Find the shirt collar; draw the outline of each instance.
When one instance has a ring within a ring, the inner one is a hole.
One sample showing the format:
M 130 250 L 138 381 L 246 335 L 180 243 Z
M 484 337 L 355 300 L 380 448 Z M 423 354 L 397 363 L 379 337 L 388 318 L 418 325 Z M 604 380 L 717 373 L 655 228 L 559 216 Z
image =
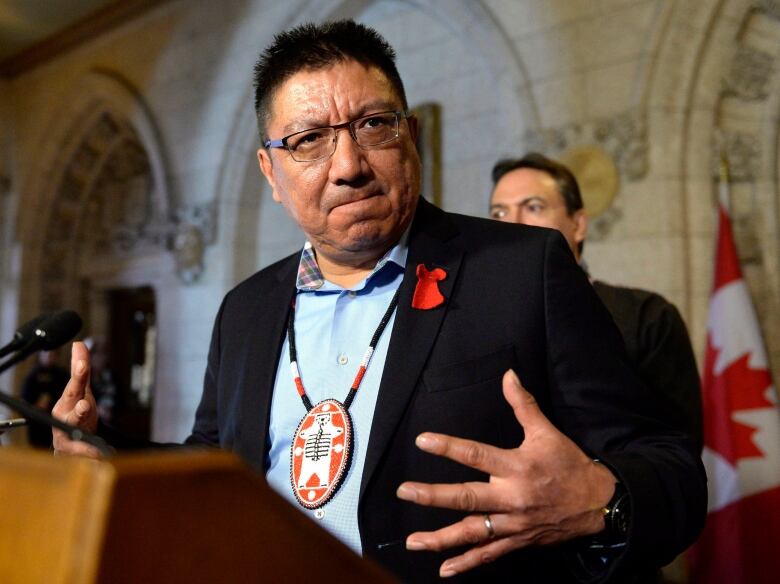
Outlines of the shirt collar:
M 317 263 L 315 252 L 311 242 L 307 240 L 301 253 L 297 274 L 296 287 L 298 291 L 315 291 L 320 289 L 326 282 Z M 371 272 L 364 281 L 367 281 L 386 266 L 388 262 L 392 262 L 403 269 L 406 263 L 408 252 L 408 237 L 410 228 L 407 228 L 397 244 L 387 251 L 376 264 Z

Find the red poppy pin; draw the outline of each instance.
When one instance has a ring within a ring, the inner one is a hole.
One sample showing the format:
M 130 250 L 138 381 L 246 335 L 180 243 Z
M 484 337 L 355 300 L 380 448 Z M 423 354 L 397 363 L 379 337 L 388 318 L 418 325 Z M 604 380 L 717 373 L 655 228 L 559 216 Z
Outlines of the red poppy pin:
M 429 310 L 440 306 L 445 300 L 438 287 L 438 282 L 444 280 L 447 276 L 447 272 L 441 268 L 435 268 L 431 270 L 426 269 L 425 264 L 417 264 L 416 273 L 418 280 L 414 293 L 412 301 L 412 307 L 416 309 L 425 310 Z

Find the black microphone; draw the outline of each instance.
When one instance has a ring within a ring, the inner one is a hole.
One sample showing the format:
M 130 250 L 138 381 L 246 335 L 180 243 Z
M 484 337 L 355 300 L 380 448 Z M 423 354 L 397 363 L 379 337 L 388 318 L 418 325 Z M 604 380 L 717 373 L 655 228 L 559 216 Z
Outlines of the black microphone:
M 35 351 L 56 349 L 76 336 L 82 325 L 82 321 L 78 314 L 70 310 L 63 310 L 53 313 L 47 314 L 35 328 L 32 335 L 17 353 L 0 365 L 0 374 Z M 94 446 L 105 456 L 109 455 L 113 452 L 103 439 L 63 422 L 25 402 L 0 391 L 0 402 L 22 414 L 26 418 L 61 430 L 67 433 L 71 439 L 85 442 Z
M 0 374 L 12 366 L 23 360 L 34 352 L 41 350 L 50 351 L 59 347 L 75 337 L 82 325 L 82 321 L 78 314 L 71 310 L 62 310 L 45 315 L 41 322 L 35 327 L 32 333 L 21 348 L 11 357 L 0 365 Z
M 23 415 L 24 418 L 4 421 L 0 422 L 0 430 L 25 424 L 30 420 L 34 421 L 47 426 L 59 429 L 66 433 L 72 440 L 81 441 L 96 447 L 103 456 L 109 456 L 113 454 L 112 448 L 101 438 L 62 421 L 33 406 L 22 400 L 9 395 L 0 390 L 0 402 Z
M 27 351 L 31 352 L 39 350 L 50 351 L 58 348 L 76 336 L 82 327 L 82 320 L 78 314 L 71 310 L 63 310 L 49 314 L 35 329 L 32 338 L 21 350 L 22 352 Z
M 13 418 L 11 419 L 6 419 L 0 420 L 0 434 L 5 430 L 24 426 L 28 424 L 27 418 Z
M 23 347 L 34 335 L 35 331 L 41 323 L 51 316 L 53 313 L 47 313 L 35 317 L 22 325 L 15 331 L 13 340 L 9 343 L 0 349 L 0 358 Z

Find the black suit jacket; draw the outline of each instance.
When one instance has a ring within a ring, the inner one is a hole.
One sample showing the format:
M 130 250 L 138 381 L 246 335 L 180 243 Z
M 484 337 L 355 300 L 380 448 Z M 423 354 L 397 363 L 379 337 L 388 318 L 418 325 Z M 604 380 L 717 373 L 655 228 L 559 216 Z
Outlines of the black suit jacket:
M 593 281 L 593 288 L 610 313 L 624 340 L 629 358 L 634 365 L 640 378 L 663 402 L 662 409 L 666 420 L 670 425 L 687 433 L 701 450 L 703 442 L 702 402 L 699 376 L 694 354 L 684 321 L 675 306 L 658 294 L 645 290 L 611 285 L 598 281 Z
M 589 453 L 610 465 L 631 493 L 634 519 L 627 551 L 610 567 L 614 574 L 625 574 L 641 565 L 668 561 L 690 543 L 700 528 L 706 509 L 705 477 L 694 448 L 684 437 L 659 423 L 649 393 L 633 378 L 619 334 L 558 232 L 443 213 L 421 199 L 410 234 L 407 264 L 376 408 L 361 483 L 358 522 L 364 554 L 380 562 L 405 581 L 436 581 L 439 565 L 450 553 L 406 552 L 404 538 L 414 531 L 436 529 L 459 519 L 463 513 L 421 507 L 396 499 L 395 490 L 402 481 L 455 482 L 487 479 L 482 473 L 418 451 L 413 440 L 422 431 L 442 432 L 509 448 L 520 445 L 524 435 L 502 395 L 501 377 L 511 366 L 554 424 Z M 259 470 L 264 470 L 271 395 L 299 260 L 297 253 L 261 271 L 232 290 L 224 300 L 215 323 L 203 393 L 189 443 L 218 445 L 236 452 Z M 559 547 L 524 549 L 468 574 L 455 581 L 573 582 Z M 419 263 L 443 268 L 448 274 L 439 286 L 447 302 L 432 310 L 412 309 L 411 300 L 416 283 L 415 270 Z

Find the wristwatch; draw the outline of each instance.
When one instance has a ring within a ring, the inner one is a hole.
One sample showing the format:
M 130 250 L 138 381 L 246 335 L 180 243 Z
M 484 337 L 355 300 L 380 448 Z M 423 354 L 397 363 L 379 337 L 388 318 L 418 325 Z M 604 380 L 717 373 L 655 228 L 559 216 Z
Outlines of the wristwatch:
M 631 506 L 630 495 L 621 482 L 616 482 L 614 494 L 606 506 L 601 509 L 605 520 L 605 530 L 600 535 L 607 541 L 618 543 L 624 543 L 627 539 L 630 526 L 630 518 Z
M 616 482 L 614 493 L 609 502 L 601 510 L 605 523 L 605 529 L 598 533 L 585 538 L 579 546 L 575 544 L 573 558 L 569 563 L 570 567 L 579 578 L 590 582 L 600 580 L 608 571 L 612 561 L 625 552 L 630 526 L 631 501 L 628 491 L 620 482 Z

